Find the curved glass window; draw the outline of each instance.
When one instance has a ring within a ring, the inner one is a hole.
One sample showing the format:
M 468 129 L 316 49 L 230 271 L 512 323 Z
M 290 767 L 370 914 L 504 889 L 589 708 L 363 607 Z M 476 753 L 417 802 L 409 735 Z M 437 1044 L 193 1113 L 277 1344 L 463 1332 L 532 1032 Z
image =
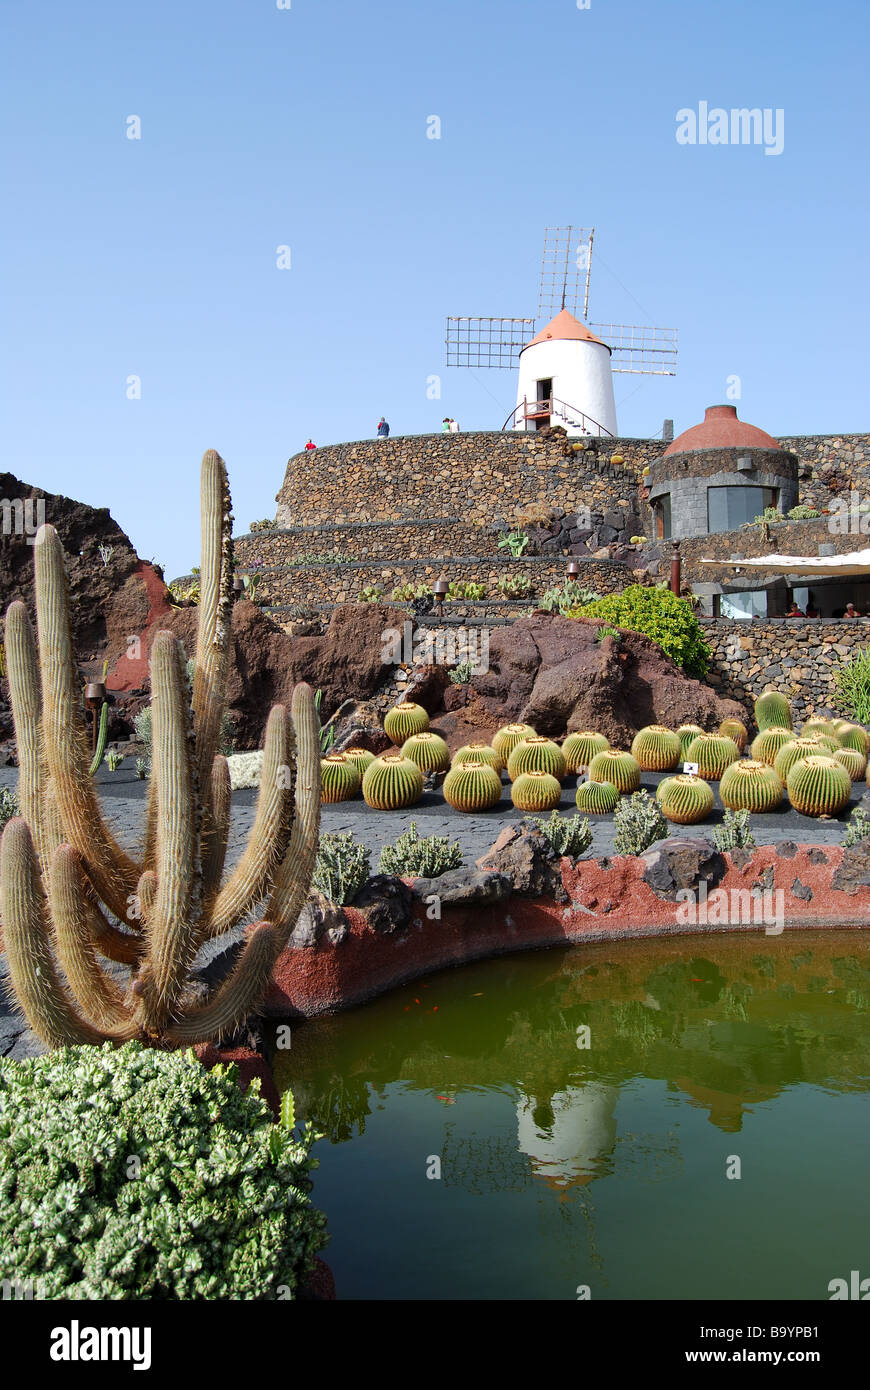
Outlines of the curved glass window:
M 767 508 L 777 506 L 777 489 L 755 486 L 716 486 L 707 488 L 708 531 L 721 532 L 735 530 L 747 522 L 751 522 Z

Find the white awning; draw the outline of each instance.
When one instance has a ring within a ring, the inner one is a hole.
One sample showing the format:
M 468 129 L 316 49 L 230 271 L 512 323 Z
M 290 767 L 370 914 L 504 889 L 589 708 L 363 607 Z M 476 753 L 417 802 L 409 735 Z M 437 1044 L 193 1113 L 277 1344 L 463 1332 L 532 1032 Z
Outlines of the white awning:
M 735 560 L 701 559 L 700 563 L 708 565 L 727 566 L 743 569 L 753 568 L 771 571 L 778 571 L 784 574 L 823 577 L 870 575 L 870 548 L 841 555 L 807 557 L 773 554 L 764 557 Z

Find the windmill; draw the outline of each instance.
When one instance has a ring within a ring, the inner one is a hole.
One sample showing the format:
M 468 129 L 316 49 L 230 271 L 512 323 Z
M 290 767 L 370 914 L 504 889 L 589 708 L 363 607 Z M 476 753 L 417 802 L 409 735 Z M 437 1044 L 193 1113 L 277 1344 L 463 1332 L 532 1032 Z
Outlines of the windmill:
M 675 375 L 677 347 L 676 330 L 609 323 L 587 323 L 594 228 L 546 227 L 536 318 L 456 316 L 447 317 L 446 366 L 519 369 L 517 404 L 502 429 L 531 430 L 558 423 L 571 435 L 617 435 L 612 373 Z

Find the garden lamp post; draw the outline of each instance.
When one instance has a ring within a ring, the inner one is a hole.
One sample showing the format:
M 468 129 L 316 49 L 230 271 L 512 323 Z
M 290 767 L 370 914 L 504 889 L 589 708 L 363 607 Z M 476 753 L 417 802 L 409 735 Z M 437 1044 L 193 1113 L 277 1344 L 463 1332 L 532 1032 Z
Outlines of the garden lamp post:
M 670 585 L 672 593 L 679 597 L 681 588 L 681 565 L 680 542 L 676 539 L 672 544 L 671 574 Z
M 446 577 L 442 574 L 435 582 L 433 588 L 433 593 L 436 599 L 439 617 L 443 617 L 443 603 L 449 589 L 449 583 Z
M 106 689 L 104 682 L 91 682 L 86 685 L 84 697 L 86 706 L 92 713 L 92 753 L 96 751 L 98 731 L 98 713 L 105 699 Z
M 567 566 L 567 576 L 569 581 L 576 581 L 580 573 L 580 566 L 579 562 L 575 560 L 571 560 Z

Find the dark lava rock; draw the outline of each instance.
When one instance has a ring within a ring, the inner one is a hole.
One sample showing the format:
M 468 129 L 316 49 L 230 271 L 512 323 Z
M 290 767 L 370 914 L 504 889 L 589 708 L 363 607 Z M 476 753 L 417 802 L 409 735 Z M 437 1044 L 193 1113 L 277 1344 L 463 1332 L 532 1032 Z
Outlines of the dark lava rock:
M 448 669 L 442 665 L 427 665 L 414 668 L 411 673 L 404 692 L 404 700 L 420 704 L 430 715 L 440 708 L 445 690 L 450 683 Z
M 412 884 L 414 896 L 424 901 L 434 895 L 442 905 L 490 902 L 502 900 L 510 896 L 513 890 L 513 882 L 509 876 L 500 871 L 460 868 L 445 873 L 435 878 L 416 878 Z
M 317 892 L 313 892 L 303 907 L 288 943 L 290 948 L 315 947 L 325 936 L 332 945 L 341 945 L 349 932 L 342 913 L 341 908 Z
M 791 887 L 791 892 L 794 897 L 807 902 L 811 901 L 814 895 L 812 888 L 807 885 L 803 885 L 797 877 Z
M 376 754 L 384 752 L 393 745 L 383 728 L 380 714 L 374 705 L 369 702 L 354 702 L 352 710 L 337 721 L 333 750 L 339 752 L 353 747 L 366 749 Z
M 477 867 L 485 870 L 493 869 L 509 878 L 517 895 L 532 898 L 550 898 L 559 903 L 569 902 L 569 897 L 562 883 L 559 858 L 541 833 L 527 827 L 507 826 L 501 833 L 492 848 L 477 861 Z
M 753 885 L 751 890 L 753 894 L 763 894 L 772 892 L 774 889 L 775 879 L 773 866 L 767 866 Z
M 727 867 L 723 855 L 704 838 L 681 838 L 673 837 L 657 843 L 642 856 L 645 867 L 643 879 L 658 897 L 676 901 L 676 893 L 681 890 L 695 889 L 702 880 L 709 886 L 716 884 L 723 877 Z
M 372 929 L 387 934 L 407 928 L 411 919 L 413 891 L 400 878 L 378 873 L 370 878 L 354 899 L 353 907 L 363 913 Z
M 776 849 L 778 857 L 787 859 L 791 859 L 795 857 L 798 851 L 798 847 L 796 843 L 789 841 L 784 841 L 777 844 Z
M 854 896 L 861 888 L 870 886 L 870 839 L 865 839 L 844 849 L 841 863 L 832 877 L 832 888 Z
M 818 847 L 813 847 L 808 854 L 808 859 L 810 863 L 814 865 L 827 864 L 829 861 L 828 857 L 822 849 Z
M 479 737 L 488 741 L 493 730 L 506 722 L 528 722 L 542 734 L 558 736 L 577 729 L 594 728 L 605 734 L 615 747 L 628 747 L 637 729 L 654 722 L 674 728 L 688 720 L 712 730 L 727 716 L 747 719 L 747 711 L 734 700 L 720 698 L 706 683 L 689 678 L 651 639 L 625 631 L 619 646 L 596 642 L 599 620 L 574 620 L 538 611 L 506 627 L 497 629 L 490 635 L 488 671 L 472 677 L 465 706 L 460 709 L 445 698 L 446 715 L 437 719 L 452 752 L 460 743 Z
M 729 852 L 731 861 L 734 866 L 740 870 L 744 869 L 752 862 L 754 852 L 751 848 L 738 846 Z

